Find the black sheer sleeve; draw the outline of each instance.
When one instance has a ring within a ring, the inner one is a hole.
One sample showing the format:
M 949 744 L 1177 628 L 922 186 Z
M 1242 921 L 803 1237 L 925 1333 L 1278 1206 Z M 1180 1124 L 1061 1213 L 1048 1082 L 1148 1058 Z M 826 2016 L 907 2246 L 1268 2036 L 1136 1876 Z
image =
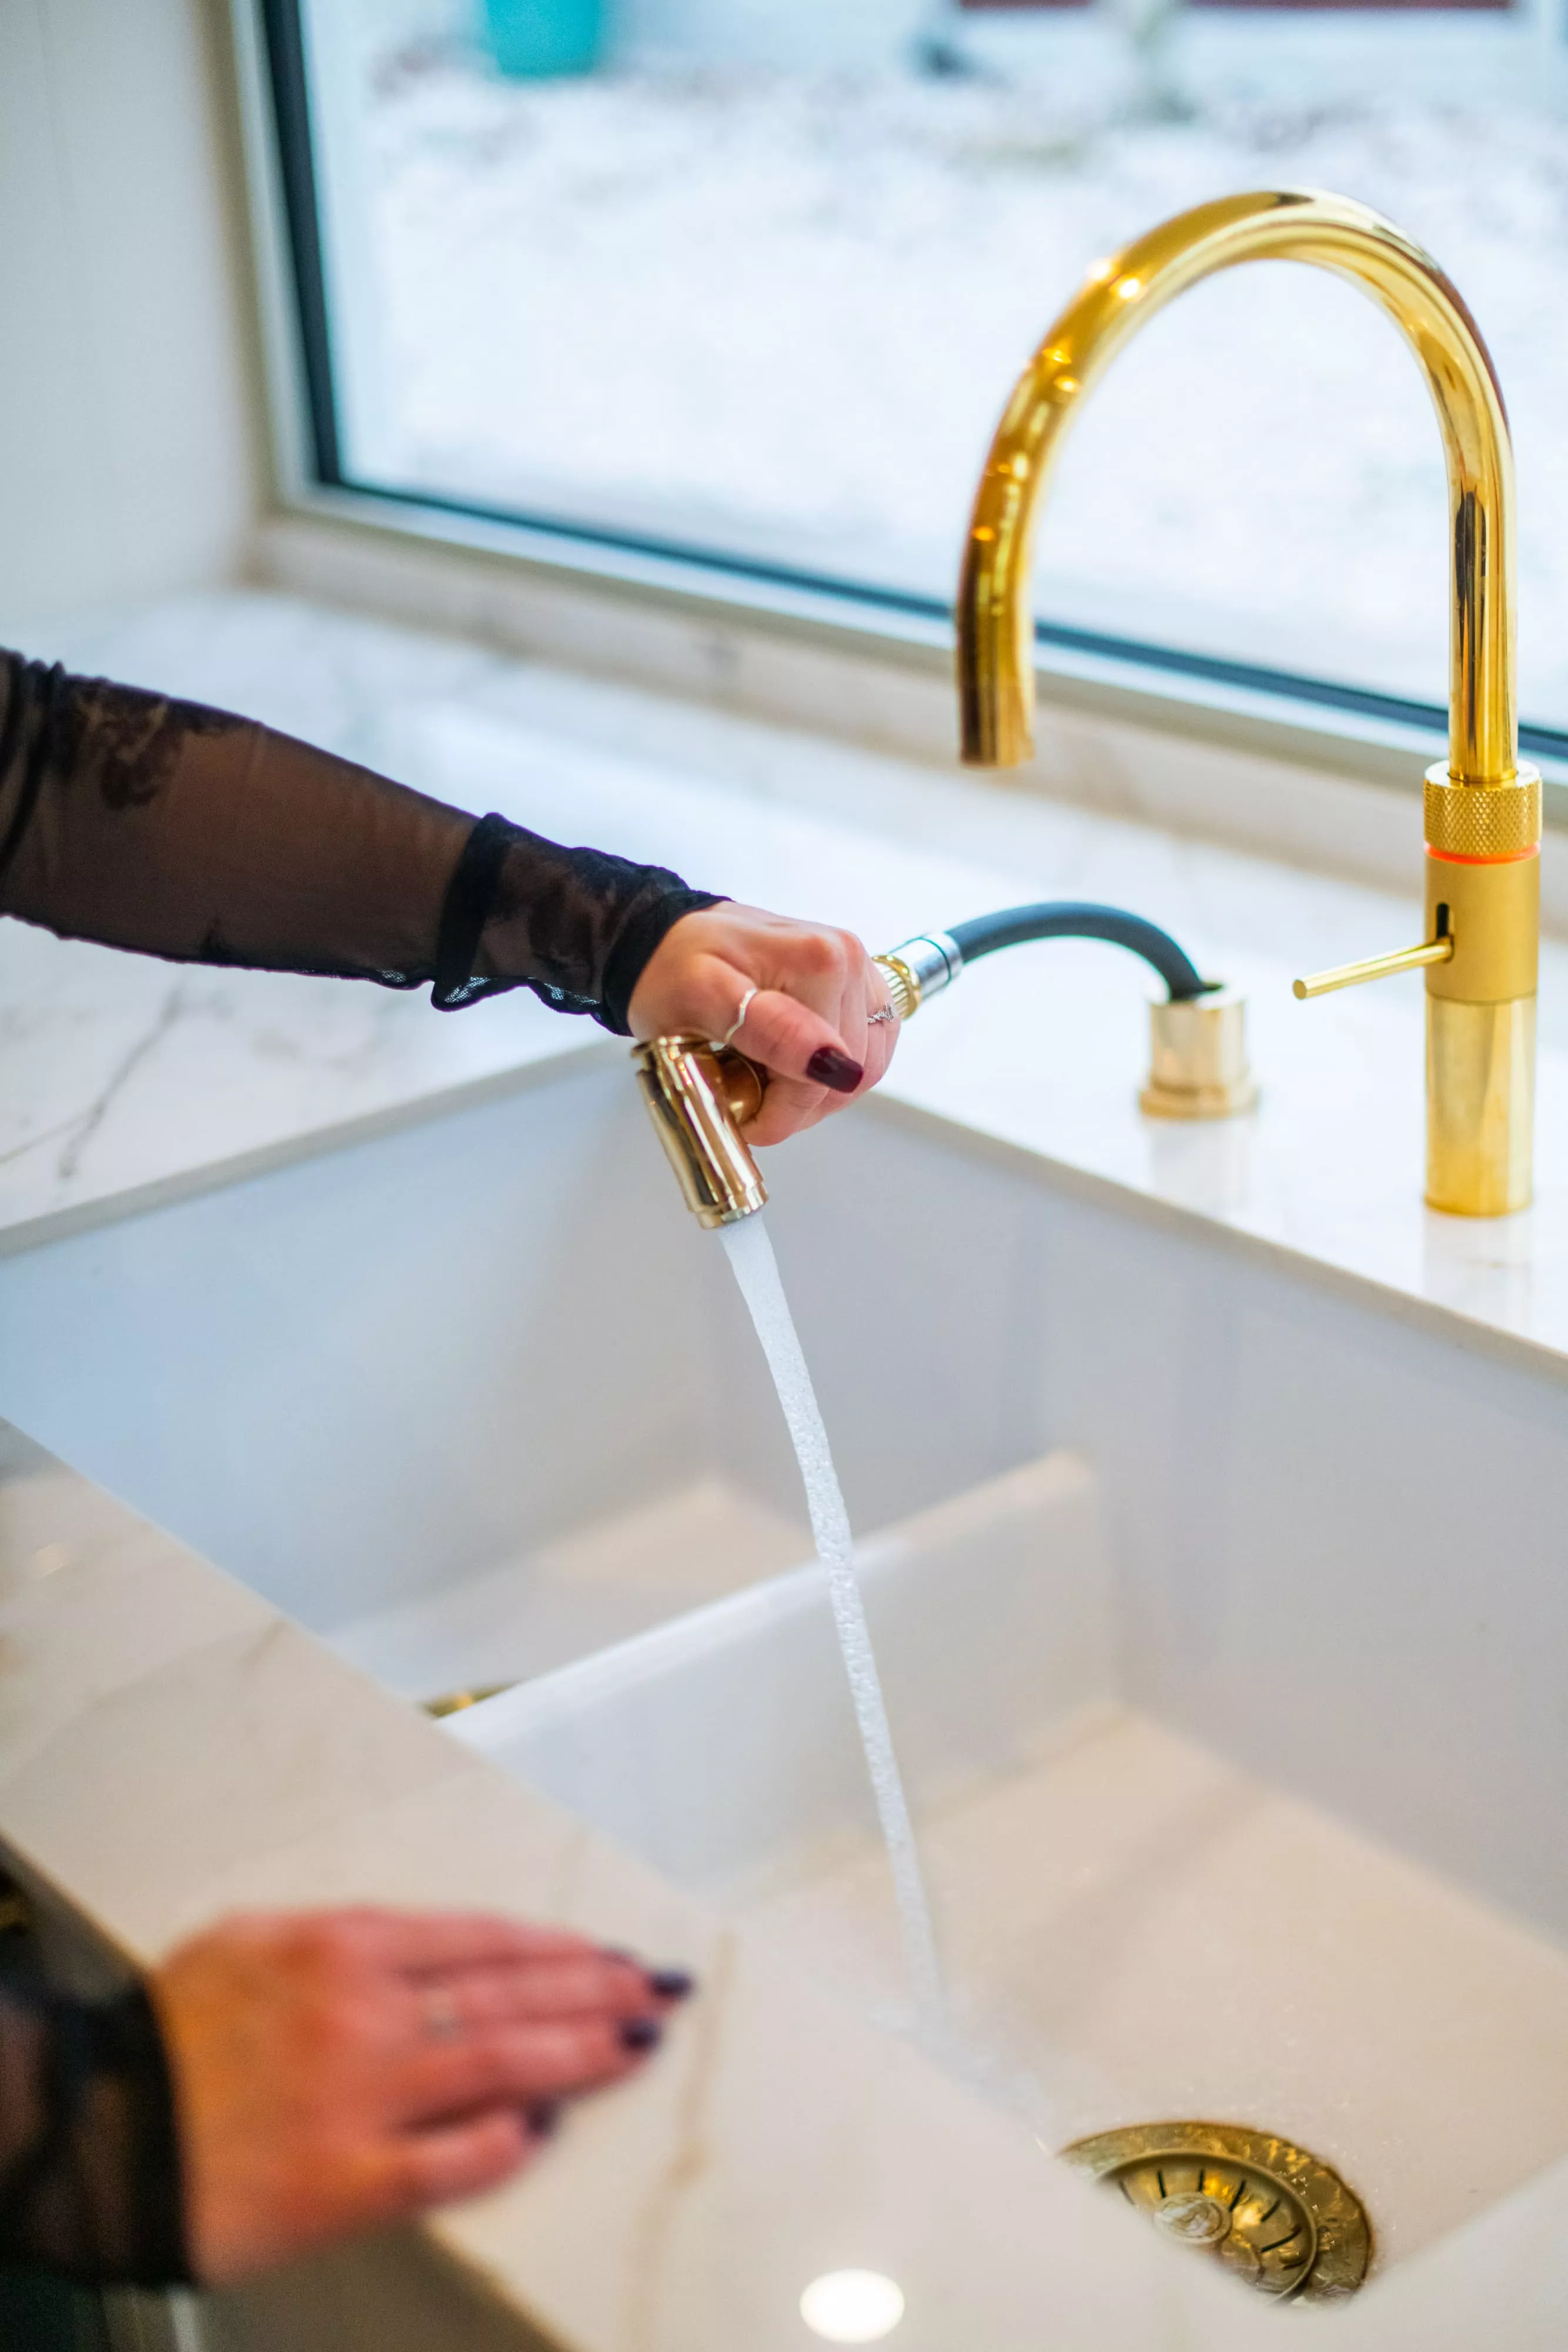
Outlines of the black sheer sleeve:
M 523 985 L 561 1011 L 587 1013 L 624 1035 L 630 997 L 652 951 L 680 916 L 716 901 L 669 872 L 589 849 L 565 849 L 497 816 L 475 818 L 348 761 L 231 714 L 51 668 L 0 651 L 0 909 L 57 932 L 180 961 L 340 975 L 408 990 L 429 982 L 443 1010 Z
M 172 2098 L 162 2047 L 150 2004 L 140 1990 L 102 2004 L 75 2000 L 50 1991 L 24 1961 L 0 1960 L 0 2265 L 39 2267 L 88 2283 L 162 2285 L 188 2280 Z

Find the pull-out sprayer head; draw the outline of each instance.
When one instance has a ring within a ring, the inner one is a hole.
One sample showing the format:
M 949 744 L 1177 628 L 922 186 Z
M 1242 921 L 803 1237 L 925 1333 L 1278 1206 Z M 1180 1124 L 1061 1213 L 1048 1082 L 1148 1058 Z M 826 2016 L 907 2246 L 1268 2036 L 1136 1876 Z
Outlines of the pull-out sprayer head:
M 633 1055 L 643 1096 L 686 1202 L 705 1229 L 736 1223 L 763 1208 L 768 1198 L 765 1186 L 740 1130 L 760 1109 L 766 1082 L 755 1065 L 733 1048 L 690 1035 L 658 1038 L 636 1046 Z
M 1203 979 L 1176 943 L 1156 927 L 1123 910 L 1071 901 L 1019 907 L 911 939 L 875 959 L 900 1023 L 956 979 L 967 962 L 1015 944 L 1052 937 L 1096 938 L 1128 949 L 1150 963 L 1165 982 L 1169 999 L 1150 1004 L 1152 1069 L 1141 1107 L 1154 1116 L 1199 1119 L 1229 1116 L 1251 1108 L 1258 1095 L 1246 1063 L 1243 1001 Z M 759 1111 L 767 1081 L 761 1071 L 736 1048 L 689 1036 L 674 1036 L 638 1045 L 633 1055 L 643 1093 L 687 1203 L 706 1229 L 735 1223 L 764 1207 L 768 1194 L 742 1131 Z
M 655 1039 L 634 1047 L 633 1058 L 643 1096 L 687 1204 L 706 1230 L 735 1223 L 760 1210 L 767 1202 L 767 1189 L 741 1131 L 759 1111 L 767 1081 L 761 1070 L 736 1048 L 687 1034 Z M 887 982 L 891 1003 L 901 1022 L 911 1016 L 925 998 L 948 985 L 961 969 L 964 958 L 946 934 L 935 933 L 908 941 L 875 961 Z

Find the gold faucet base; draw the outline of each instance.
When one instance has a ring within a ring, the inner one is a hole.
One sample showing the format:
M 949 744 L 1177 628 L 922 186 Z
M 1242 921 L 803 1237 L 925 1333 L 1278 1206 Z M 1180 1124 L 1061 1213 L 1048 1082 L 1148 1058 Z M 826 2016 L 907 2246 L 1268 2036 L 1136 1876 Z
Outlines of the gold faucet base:
M 1185 1089 L 1162 1087 L 1152 1081 L 1138 1091 L 1138 1107 L 1145 1116 L 1167 1119 L 1188 1120 L 1210 1120 L 1244 1115 L 1256 1108 L 1260 1094 L 1257 1083 L 1249 1080 L 1240 1087 L 1195 1087 Z
M 1139 1107 L 1146 1115 L 1166 1118 L 1197 1120 L 1234 1117 L 1253 1109 L 1260 1093 L 1248 1064 L 1245 1030 L 1245 999 L 1230 988 L 1216 988 L 1195 999 L 1150 1002 L 1150 1076 L 1139 1096 Z
M 1534 995 L 1480 1004 L 1429 994 L 1427 1001 L 1427 1202 L 1429 1206 L 1454 1214 L 1486 1217 L 1513 1213 L 1531 1205 L 1536 1003 Z

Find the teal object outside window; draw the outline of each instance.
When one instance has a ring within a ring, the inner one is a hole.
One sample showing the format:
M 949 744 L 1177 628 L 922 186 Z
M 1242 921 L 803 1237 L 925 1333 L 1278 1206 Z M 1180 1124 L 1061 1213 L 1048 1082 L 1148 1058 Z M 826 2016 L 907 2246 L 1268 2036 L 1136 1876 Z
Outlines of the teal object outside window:
M 590 71 L 599 61 L 603 30 L 603 0 L 485 0 L 487 44 L 499 71 L 510 77 L 529 78 Z

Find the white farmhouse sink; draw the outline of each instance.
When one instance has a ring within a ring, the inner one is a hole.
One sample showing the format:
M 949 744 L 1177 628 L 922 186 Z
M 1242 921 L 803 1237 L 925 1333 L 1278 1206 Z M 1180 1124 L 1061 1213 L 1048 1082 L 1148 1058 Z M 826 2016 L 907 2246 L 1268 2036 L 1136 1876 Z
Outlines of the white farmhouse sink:
M 612 1051 L 499 1099 L 0 1262 L 0 1413 L 303 1622 L 399 1694 L 420 1698 L 541 1671 L 803 1559 L 811 1548 L 799 1480 L 768 1377 L 718 1244 L 686 1216 L 641 1107 L 625 1054 Z M 811 1328 L 858 1524 L 873 1528 L 991 1475 L 1036 1450 L 1039 1410 L 989 1351 L 1004 1295 L 976 1288 L 961 1262 L 925 1269 L 919 1295 L 883 1297 L 872 1338 L 863 1284 L 842 1279 L 830 1217 Z M 915 1362 L 932 1331 L 962 1333 L 972 1360 L 962 1402 L 912 1421 L 887 1383 L 864 1380 L 865 1343 Z
M 1389 2266 L 1482 2211 L 1568 2151 L 1568 1396 L 1549 1360 L 894 1106 L 871 1104 L 774 1160 L 769 1220 L 866 1554 L 867 1597 L 937 1907 L 954 2011 L 945 2055 L 1052 2146 L 1128 2121 L 1210 2117 L 1284 2135 L 1338 2167 L 1364 2200 Z M 0 1412 L 277 1601 L 401 1693 L 532 1678 L 454 1720 L 454 1731 L 730 1910 L 844 1999 L 896 2027 L 904 2004 L 887 1878 L 787 1444 L 720 1251 L 683 1213 L 622 1067 L 596 1064 L 514 1096 L 0 1264 Z

